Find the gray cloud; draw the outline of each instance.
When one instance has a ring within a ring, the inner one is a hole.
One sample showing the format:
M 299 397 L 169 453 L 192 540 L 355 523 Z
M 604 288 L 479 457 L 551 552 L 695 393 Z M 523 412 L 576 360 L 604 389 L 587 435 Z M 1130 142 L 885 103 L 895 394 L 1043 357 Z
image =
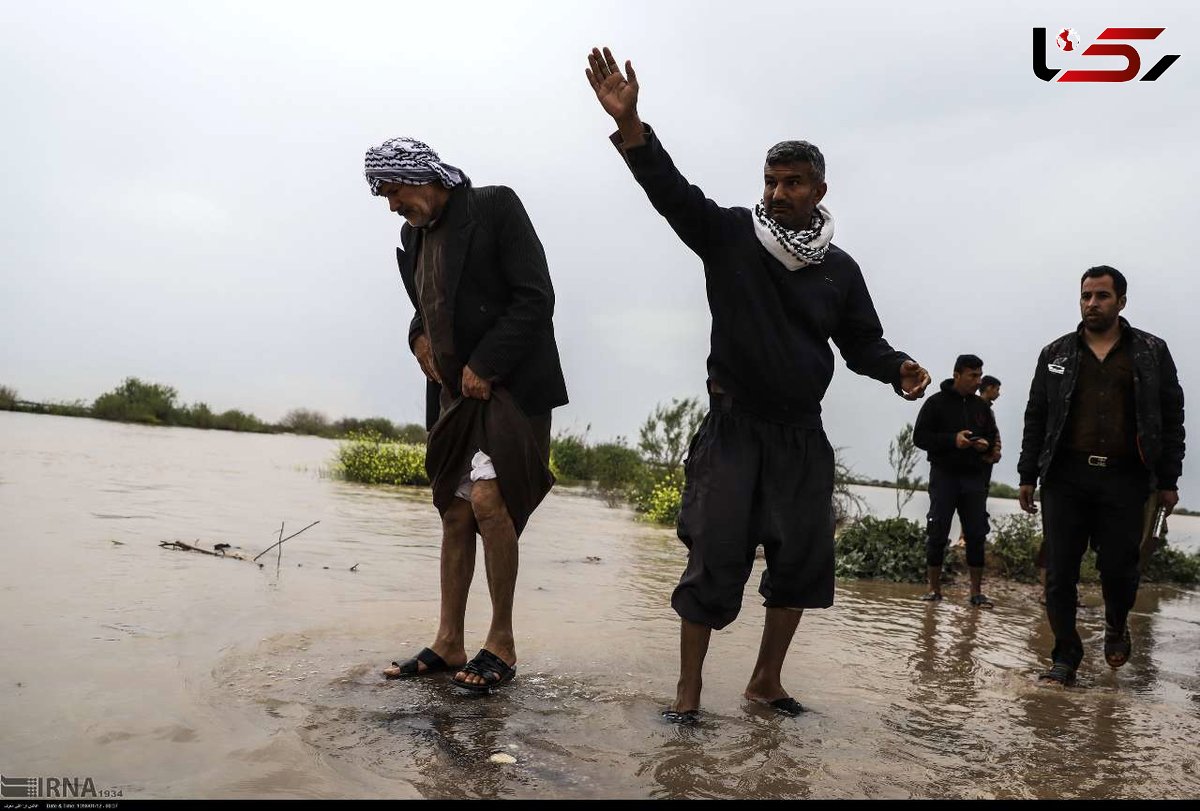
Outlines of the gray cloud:
M 481 184 L 504 183 L 520 193 L 547 248 L 558 296 L 556 323 L 573 403 L 555 416 L 558 426 L 592 426 L 592 437 L 631 435 L 657 401 L 702 392 L 708 325 L 700 265 L 653 211 L 605 138 L 611 127 L 583 79 L 584 53 L 599 42 L 634 60 L 643 83 L 641 108 L 688 177 L 724 205 L 750 205 L 759 193 L 762 154 L 776 140 L 802 136 L 820 144 L 829 159 L 829 203 L 839 220 L 836 241 L 862 264 L 890 340 L 922 361 L 940 380 L 960 351 L 974 351 L 1006 385 L 997 410 L 1008 451 L 997 478 L 1013 482 L 1024 398 L 1038 348 L 1075 325 L 1078 273 L 1101 261 L 1122 268 L 1132 280 L 1128 318 L 1172 344 L 1190 403 L 1196 403 L 1196 321 L 1185 308 L 1200 289 L 1190 267 L 1200 247 L 1194 225 L 1200 115 L 1195 92 L 1199 13 L 1191 4 L 1144 4 L 1136 22 L 1168 28 L 1144 53 L 1184 55 L 1158 82 L 1103 85 L 1044 84 L 1030 73 L 1030 28 L 1070 25 L 1089 41 L 1109 24 L 1130 24 L 1127 6 L 1118 3 L 1014 4 L 985 9 L 953 4 L 654 3 L 638 9 L 546 2 L 340 5 L 59 3 L 10 10 L 0 38 L 0 100 L 7 115 L 0 195 L 0 380 L 35 398 L 91 398 L 131 374 L 176 385 L 184 399 L 276 418 L 297 405 L 340 414 L 420 420 L 421 378 L 404 345 L 410 309 L 392 260 L 400 221 L 368 194 L 360 170 L 364 148 L 396 134 L 420 136 Z M 825 401 L 829 435 L 862 474 L 886 475 L 885 444 L 917 408 L 841 368 Z M 1200 465 L 1193 454 L 1186 467 L 1184 502 Z

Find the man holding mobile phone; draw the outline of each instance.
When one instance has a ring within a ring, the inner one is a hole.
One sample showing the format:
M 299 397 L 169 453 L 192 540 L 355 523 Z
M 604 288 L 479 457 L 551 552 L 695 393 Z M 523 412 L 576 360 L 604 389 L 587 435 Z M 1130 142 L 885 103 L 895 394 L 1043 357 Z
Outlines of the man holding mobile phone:
M 994 604 L 981 591 L 984 562 L 984 546 L 989 529 L 986 508 L 988 486 L 998 432 L 990 404 L 976 394 L 982 377 L 983 362 L 978 356 L 967 354 L 957 358 L 952 379 L 944 380 L 939 391 L 930 397 L 920 410 L 914 429 L 914 445 L 928 452 L 931 467 L 929 482 L 930 509 L 927 518 L 927 565 L 929 592 L 920 599 L 933 602 L 942 600 L 941 577 L 952 517 L 958 511 L 965 539 L 970 580 L 970 602 L 971 606 L 991 608 Z

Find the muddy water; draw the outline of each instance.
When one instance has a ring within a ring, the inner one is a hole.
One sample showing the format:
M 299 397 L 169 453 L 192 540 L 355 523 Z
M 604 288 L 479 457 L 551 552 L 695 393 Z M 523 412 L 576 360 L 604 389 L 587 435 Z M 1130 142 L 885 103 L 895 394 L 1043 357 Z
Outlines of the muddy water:
M 1193 797 L 1200 793 L 1200 607 L 1196 591 L 1144 589 L 1131 620 L 1136 647 L 1130 664 L 1114 675 L 1099 659 L 1103 617 L 1098 594 L 1086 594 L 1079 621 L 1090 651 L 1079 687 L 1062 692 L 1035 686 L 1051 638 L 1032 590 L 996 584 L 996 610 L 971 611 L 961 588 L 933 608 L 915 601 L 920 587 L 860 582 L 840 584 L 835 608 L 805 616 L 785 672 L 785 683 L 812 711 L 797 719 L 777 718 L 739 699 L 757 647 L 763 609 L 750 589 L 739 622 L 714 636 L 705 678 L 705 721 L 687 730 L 661 724 L 657 715 L 674 690 L 677 624 L 667 598 L 683 564 L 682 550 L 672 533 L 638 524 L 628 512 L 569 491 L 555 491 L 536 514 L 523 539 L 517 612 L 519 676 L 502 695 L 463 698 L 441 678 L 385 683 L 379 667 L 426 644 L 436 619 L 437 521 L 425 492 L 345 484 L 320 475 L 336 444 L 318 439 L 131 427 L 84 420 L 0 413 L 0 712 L 0 770 L 7 776 L 79 776 L 129 797 L 441 797 Z M 258 565 L 161 550 L 159 539 L 226 541 L 254 553 L 315 519 L 322 522 Z M 488 619 L 482 571 L 473 586 L 467 625 L 471 644 L 480 644 Z M 1196 535 L 1187 518 L 1173 525 L 1173 541 Z M 489 762 L 496 752 L 512 756 L 511 765 Z

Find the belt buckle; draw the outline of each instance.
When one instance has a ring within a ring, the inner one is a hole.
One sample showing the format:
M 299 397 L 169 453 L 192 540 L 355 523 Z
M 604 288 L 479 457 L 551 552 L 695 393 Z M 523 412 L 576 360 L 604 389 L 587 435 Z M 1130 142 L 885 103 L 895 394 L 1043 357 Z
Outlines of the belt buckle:
M 1108 457 L 1104 456 L 1091 455 L 1087 459 L 1087 463 L 1089 466 L 1102 467 L 1107 467 L 1108 463 Z

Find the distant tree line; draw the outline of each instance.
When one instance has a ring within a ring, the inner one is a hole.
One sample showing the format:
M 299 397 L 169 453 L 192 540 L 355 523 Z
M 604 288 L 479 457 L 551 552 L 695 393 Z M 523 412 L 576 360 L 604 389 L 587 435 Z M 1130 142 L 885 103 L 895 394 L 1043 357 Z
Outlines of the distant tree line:
M 114 389 L 99 396 L 88 406 L 84 401 L 47 403 L 24 402 L 12 387 L 0 385 L 0 410 L 87 417 L 127 423 L 263 433 L 292 433 L 334 438 L 366 433 L 401 442 L 424 443 L 426 434 L 423 426 L 412 424 L 396 424 L 383 417 L 365 419 L 347 418 L 332 421 L 322 413 L 311 409 L 297 408 L 289 411 L 279 423 L 268 423 L 249 413 L 234 408 L 217 413 L 207 403 L 182 404 L 178 402 L 178 391 L 171 386 L 143 381 L 131 376 Z

